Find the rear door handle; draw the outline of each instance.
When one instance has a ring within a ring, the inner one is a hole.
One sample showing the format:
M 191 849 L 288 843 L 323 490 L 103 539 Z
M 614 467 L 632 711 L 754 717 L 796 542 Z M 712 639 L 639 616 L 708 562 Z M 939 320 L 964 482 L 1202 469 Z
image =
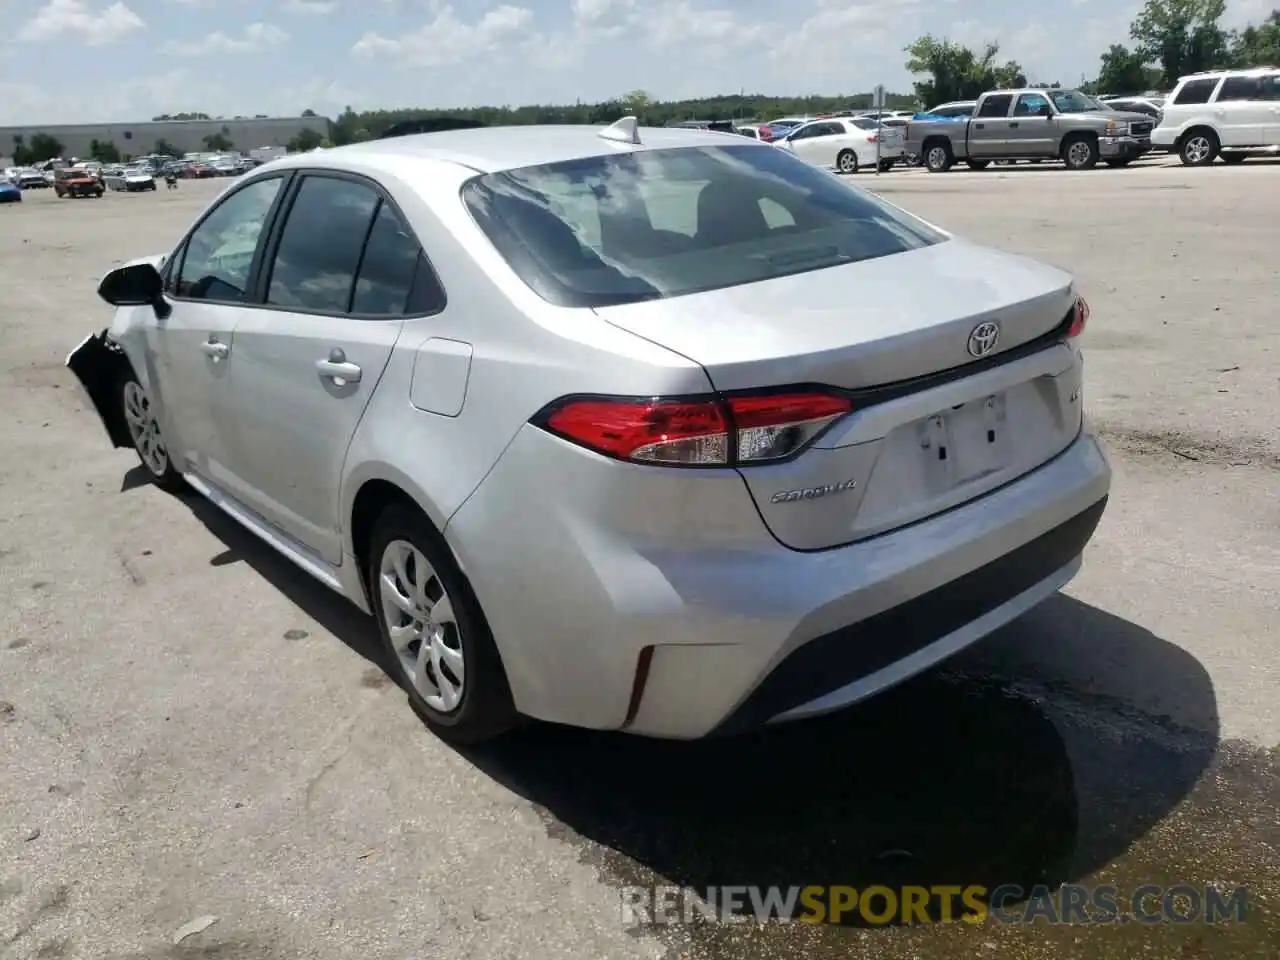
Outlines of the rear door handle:
M 976 129 L 985 129 L 985 124 L 983 123 L 975 123 L 974 125 Z
M 360 382 L 363 370 L 357 365 L 347 361 L 344 351 L 339 348 L 334 348 L 327 359 L 318 360 L 315 364 L 316 369 L 321 376 L 331 379 L 337 385 L 342 386 L 347 384 Z
M 1016 121 L 1012 121 L 1008 124 L 1010 128 L 1017 128 L 1020 124 Z
M 229 354 L 229 346 L 216 340 L 211 336 L 209 340 L 201 344 L 201 348 L 204 353 L 215 361 L 225 359 Z

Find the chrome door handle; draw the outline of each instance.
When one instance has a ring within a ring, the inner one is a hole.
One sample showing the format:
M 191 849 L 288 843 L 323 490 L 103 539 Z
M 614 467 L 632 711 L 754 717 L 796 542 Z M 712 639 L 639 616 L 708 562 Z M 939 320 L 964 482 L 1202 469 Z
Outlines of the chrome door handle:
M 362 370 L 358 365 L 348 362 L 344 352 L 340 348 L 336 348 L 331 351 L 329 358 L 316 361 L 315 366 L 320 375 L 333 380 L 335 384 L 340 386 L 350 383 L 357 383 L 361 381 Z
M 215 361 L 225 359 L 229 354 L 229 345 L 211 339 L 201 344 L 201 348 L 204 353 Z

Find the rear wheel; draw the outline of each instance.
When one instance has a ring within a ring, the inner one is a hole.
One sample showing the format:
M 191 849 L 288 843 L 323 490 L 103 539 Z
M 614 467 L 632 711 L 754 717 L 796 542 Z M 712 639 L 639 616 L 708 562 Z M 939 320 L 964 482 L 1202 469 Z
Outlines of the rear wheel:
M 954 159 L 949 145 L 941 142 L 936 142 L 925 146 L 924 161 L 927 169 L 933 173 L 947 172 L 953 165 Z
M 989 161 L 969 159 L 965 161 L 967 166 L 971 169 L 978 171 L 984 170 L 989 166 Z
M 514 726 L 518 721 L 500 657 L 478 603 L 440 535 L 419 510 L 406 504 L 393 504 L 386 508 L 375 524 L 367 556 L 366 580 L 390 669 L 427 725 L 445 741 L 456 744 L 470 744 L 493 738 Z
M 1107 166 L 1113 168 L 1122 168 L 1126 167 L 1131 163 L 1131 159 L 1112 159 L 1106 161 Z
M 1233 164 L 1241 163 L 1246 160 L 1247 155 L 1243 153 L 1222 153 L 1221 158 L 1224 163 Z
M 851 150 L 841 150 L 836 159 L 836 167 L 838 171 L 843 174 L 857 174 L 859 167 L 857 155 Z
M 1211 164 L 1219 152 L 1220 144 L 1216 135 L 1209 129 L 1193 129 L 1184 135 L 1179 145 L 1179 156 L 1182 163 L 1189 166 L 1201 166 Z
M 888 159 L 890 160 L 881 160 L 878 165 L 879 171 L 883 173 L 891 170 L 894 165 L 894 160 Z
M 136 452 L 142 465 L 156 485 L 170 492 L 181 492 L 185 487 L 185 482 L 179 472 L 174 469 L 151 402 L 146 392 L 133 373 L 129 372 L 123 378 L 120 385 L 120 396 L 125 421 Z

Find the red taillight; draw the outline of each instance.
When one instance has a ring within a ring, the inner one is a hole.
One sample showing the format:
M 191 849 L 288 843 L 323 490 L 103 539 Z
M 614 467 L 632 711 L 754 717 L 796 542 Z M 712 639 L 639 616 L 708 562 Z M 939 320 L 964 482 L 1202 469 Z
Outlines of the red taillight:
M 1075 304 L 1072 322 L 1066 335 L 1068 339 L 1079 336 L 1084 330 L 1090 318 L 1090 309 L 1083 297 L 1079 297 Z
M 872 134 L 867 136 L 867 142 L 871 143 L 875 143 L 878 139 L 878 135 Z
M 534 420 L 561 437 L 608 456 L 633 462 L 677 466 L 726 466 L 779 461 L 800 452 L 836 420 L 853 410 L 849 399 L 821 392 L 682 400 L 572 398 L 555 405 L 549 414 Z

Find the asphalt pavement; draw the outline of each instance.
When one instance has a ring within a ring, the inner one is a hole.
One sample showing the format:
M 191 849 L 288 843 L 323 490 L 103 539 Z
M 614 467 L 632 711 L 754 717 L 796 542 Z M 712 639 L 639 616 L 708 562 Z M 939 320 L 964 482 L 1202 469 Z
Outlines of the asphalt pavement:
M 170 497 L 147 485 L 130 452 L 111 450 L 63 365 L 67 351 L 110 318 L 94 292 L 102 273 L 128 258 L 166 250 L 224 182 L 182 184 L 179 190 L 71 201 L 37 193 L 0 213 L 0 473 L 0 957 L 21 960 L 453 958 L 779 960 L 871 958 L 1280 957 L 1280 327 L 1276 322 L 1280 162 L 1190 170 L 1161 160 L 1080 174 L 1046 166 L 858 175 L 854 182 L 949 230 L 1071 269 L 1094 310 L 1086 339 L 1086 407 L 1110 442 L 1116 474 L 1113 496 L 1079 577 L 1058 597 L 938 671 L 846 713 L 728 741 L 678 745 L 539 725 L 483 750 L 452 751 L 426 732 L 378 665 L 372 623 L 199 500 Z M 1128 925 L 962 924 L 885 927 L 746 923 L 628 924 L 619 894 L 627 886 L 1055 884 L 1248 887 L 1246 923 Z

